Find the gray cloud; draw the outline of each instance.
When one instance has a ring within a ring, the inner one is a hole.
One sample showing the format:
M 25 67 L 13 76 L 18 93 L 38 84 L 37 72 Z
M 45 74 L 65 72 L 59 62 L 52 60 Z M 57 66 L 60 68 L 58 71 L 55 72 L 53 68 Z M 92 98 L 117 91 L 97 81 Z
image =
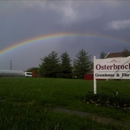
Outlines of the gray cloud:
M 107 28 L 109 29 L 113 29 L 118 30 L 123 29 L 130 28 L 130 19 L 126 20 L 121 20 L 123 21 L 120 20 L 114 21 L 107 23 Z
M 21 69 L 25 70 L 31 67 L 39 66 L 40 62 L 40 59 L 47 55 L 52 51 L 56 51 L 59 56 L 65 51 L 67 51 L 73 59 L 80 49 L 85 49 L 90 55 L 99 57 L 101 51 L 107 52 L 113 52 L 122 51 L 125 47 L 130 49 L 130 44 L 126 44 L 130 42 L 129 32 L 130 34 L 130 14 L 129 16 L 130 8 L 130 2 L 128 1 L 100 1 L 82 1 L 78 0 L 74 1 L 39 1 L 41 0 L 33 1 L 28 1 L 0 1 L 0 50 L 25 40 L 36 37 L 50 34 L 50 35 L 63 33 L 67 34 L 71 33 L 75 33 L 75 36 L 65 37 L 53 39 L 44 40 L 40 42 L 37 42 L 22 46 L 7 52 L 0 56 L 0 69 L 8 69 L 10 60 L 12 60 L 13 65 L 13 69 Z M 86 34 L 86 33 L 90 35 L 86 37 L 84 36 L 78 36 L 78 34 Z

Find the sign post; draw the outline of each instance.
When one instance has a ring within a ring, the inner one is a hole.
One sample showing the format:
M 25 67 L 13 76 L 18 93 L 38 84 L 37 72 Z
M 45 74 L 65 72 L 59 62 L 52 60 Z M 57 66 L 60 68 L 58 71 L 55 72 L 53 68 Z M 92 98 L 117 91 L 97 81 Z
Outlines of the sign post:
M 97 92 L 96 79 L 95 74 L 94 75 L 94 94 L 98 93 Z M 95 57 L 94 55 L 94 66 L 95 66 L 96 55 Z M 93 71 L 95 72 L 95 70 Z M 96 67 L 94 67 L 94 68 L 95 68 Z
M 95 55 L 94 57 L 94 94 L 98 93 L 97 92 L 96 83 L 96 79 L 108 79 L 106 80 L 113 79 L 130 79 L 130 57 L 122 58 L 116 58 L 100 59 L 96 59 Z

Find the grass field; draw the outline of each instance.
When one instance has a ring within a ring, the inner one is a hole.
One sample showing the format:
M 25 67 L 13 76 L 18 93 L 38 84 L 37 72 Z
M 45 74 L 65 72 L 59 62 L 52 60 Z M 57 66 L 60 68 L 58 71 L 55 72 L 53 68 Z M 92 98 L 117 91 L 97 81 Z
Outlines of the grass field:
M 93 92 L 93 81 L 80 80 L 76 79 L 58 79 L 36 78 L 1 78 L 0 81 L 0 129 L 5 130 L 3 129 L 15 130 L 19 129 L 24 130 L 28 129 L 39 130 L 43 129 L 48 130 L 67 130 L 65 129 L 72 130 L 84 130 L 88 129 L 91 130 L 112 129 L 110 130 L 117 129 L 126 129 L 119 125 L 120 126 L 105 125 L 97 123 L 87 118 L 81 118 L 77 116 L 71 116 L 64 114 L 56 113 L 51 111 L 52 108 L 58 107 L 87 112 L 93 113 L 97 115 L 112 118 L 117 119 L 123 122 L 130 122 L 130 110 L 118 110 L 106 107 L 98 107 L 93 104 L 87 105 L 85 101 L 84 102 L 85 97 L 88 92 Z M 127 81 L 97 81 L 97 93 L 101 93 L 114 94 L 117 88 L 119 91 L 119 96 L 125 96 L 130 97 L 130 81 L 126 80 Z

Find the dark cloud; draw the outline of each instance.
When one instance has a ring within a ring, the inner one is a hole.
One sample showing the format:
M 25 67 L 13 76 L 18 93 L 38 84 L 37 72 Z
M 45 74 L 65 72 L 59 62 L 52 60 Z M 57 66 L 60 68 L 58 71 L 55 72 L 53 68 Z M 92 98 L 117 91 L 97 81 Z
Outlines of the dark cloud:
M 35 1 L 31 1 L 0 1 L 0 50 L 19 42 L 32 38 L 43 35 L 52 34 L 62 33 L 89 34 L 88 37 L 79 36 L 67 37 L 47 40 L 26 45 L 10 51 L 1 55 L 0 56 L 0 69 L 9 69 L 10 60 L 12 60 L 13 65 L 13 69 L 20 69 L 25 70 L 31 67 L 36 67 L 41 63 L 40 59 L 47 55 L 52 51 L 56 51 L 60 57 L 63 52 L 67 51 L 71 58 L 74 59 L 79 50 L 84 49 L 93 57 L 94 55 L 98 57 L 103 50 L 105 53 L 123 51 L 124 48 L 130 49 L 130 44 L 128 44 L 130 41 L 129 32 L 130 34 L 130 14 L 129 16 L 130 8 L 130 2 L 128 1 L 92 1 L 82 1 L 78 0 L 74 1 L 41 1 L 39 0 Z

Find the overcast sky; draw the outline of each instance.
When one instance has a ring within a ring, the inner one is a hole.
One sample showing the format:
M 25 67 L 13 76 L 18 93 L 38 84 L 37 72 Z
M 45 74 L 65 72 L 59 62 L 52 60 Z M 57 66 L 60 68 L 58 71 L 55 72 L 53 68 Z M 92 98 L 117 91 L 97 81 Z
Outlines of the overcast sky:
M 41 36 L 51 35 L 65 33 L 63 34 L 68 34 L 73 33 L 74 35 L 53 38 L 49 38 L 45 40 L 37 41 L 9 50 L 4 53 L 0 53 L 0 69 L 10 69 L 10 63 L 12 60 L 12 68 L 15 70 L 25 70 L 32 67 L 37 67 L 42 63 L 40 59 L 47 55 L 53 51 L 57 52 L 59 56 L 66 51 L 68 53 L 72 60 L 74 59 L 76 54 L 83 48 L 91 56 L 92 60 L 95 55 L 98 59 L 101 52 L 109 53 L 112 52 L 118 52 L 123 51 L 125 47 L 130 51 L 130 1 L 114 0 L 63 0 L 65 1 L 53 0 L 46 1 L 38 0 L 28 0 L 24 1 L 20 0 L 11 1 L 7 0 L 8 1 L 0 1 L 0 51 L 4 50 L 12 45 L 17 44 L 23 41 Z

